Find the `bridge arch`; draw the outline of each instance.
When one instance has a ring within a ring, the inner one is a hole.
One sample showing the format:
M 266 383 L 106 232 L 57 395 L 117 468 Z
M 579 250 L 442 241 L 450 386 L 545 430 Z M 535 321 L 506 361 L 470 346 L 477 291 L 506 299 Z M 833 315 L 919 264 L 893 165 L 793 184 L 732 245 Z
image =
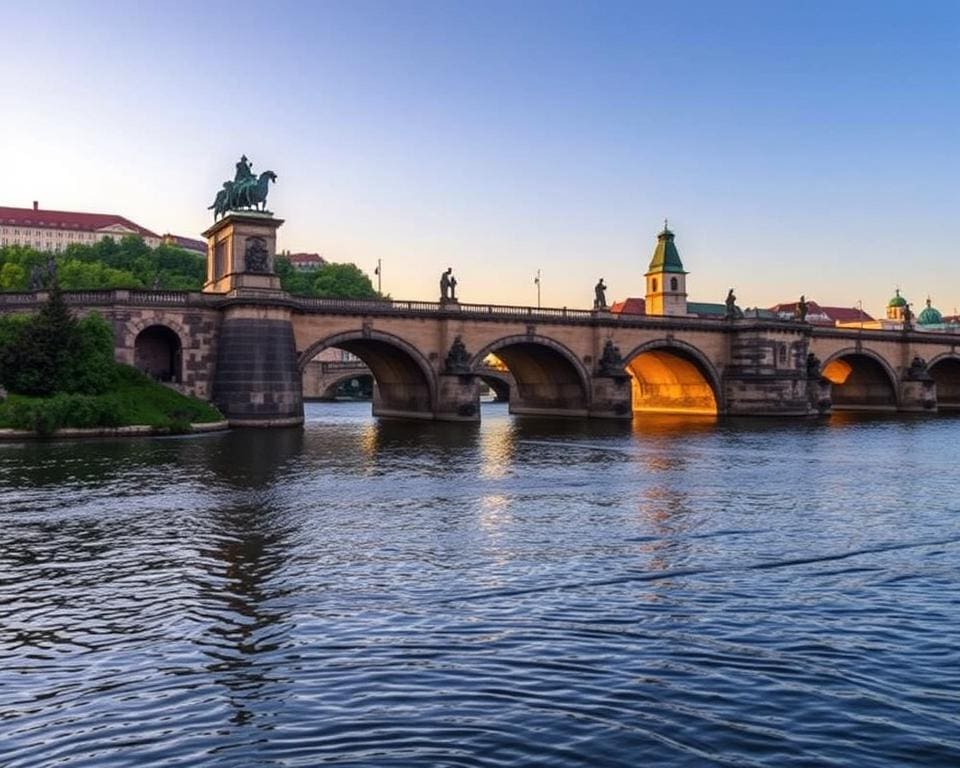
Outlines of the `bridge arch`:
M 519 334 L 498 338 L 475 353 L 470 363 L 471 370 L 482 376 L 482 362 L 489 354 L 495 354 L 507 367 L 515 382 L 514 396 L 510 401 L 510 413 L 536 415 L 586 415 L 590 400 L 590 372 L 571 350 L 561 343 L 551 338 L 534 334 Z
M 928 371 L 936 383 L 937 408 L 941 410 L 960 410 L 960 354 L 951 351 L 940 354 L 931 359 L 928 364 Z
M 899 405 L 898 375 L 884 357 L 875 351 L 860 347 L 851 347 L 839 350 L 828 357 L 821 365 L 821 376 L 831 382 L 831 399 L 834 410 L 895 410 Z
M 708 413 L 722 413 L 724 409 L 724 400 L 720 374 L 710 359 L 698 348 L 688 343 L 674 339 L 662 338 L 640 344 L 624 356 L 626 367 L 632 378 L 633 411 L 658 411 Z
M 127 329 L 133 336 L 133 360 L 134 366 L 155 380 L 167 383 L 183 383 L 183 344 L 184 332 L 179 323 L 141 320 L 130 324 Z M 179 327 L 179 331 L 171 325 Z
M 498 374 L 488 370 L 485 370 L 478 374 L 480 379 L 491 389 L 494 394 L 497 402 L 509 402 L 511 385 L 509 378 L 506 376 Z
M 298 367 L 302 374 L 309 362 L 322 350 L 329 347 L 335 347 L 352 353 L 366 364 L 373 376 L 375 384 L 373 409 L 375 415 L 433 418 L 437 400 L 437 383 L 435 374 L 426 357 L 412 345 L 398 336 L 380 331 L 359 329 L 334 334 L 312 343 L 298 357 Z
M 336 398 L 338 389 L 341 384 L 355 379 L 359 381 L 364 379 L 368 380 L 367 388 L 369 391 L 369 380 L 375 380 L 371 371 L 362 369 L 352 372 L 345 371 L 337 374 L 328 376 L 324 381 L 322 390 L 318 394 L 320 400 L 333 400 Z M 358 392 L 362 392 L 364 387 L 361 383 Z

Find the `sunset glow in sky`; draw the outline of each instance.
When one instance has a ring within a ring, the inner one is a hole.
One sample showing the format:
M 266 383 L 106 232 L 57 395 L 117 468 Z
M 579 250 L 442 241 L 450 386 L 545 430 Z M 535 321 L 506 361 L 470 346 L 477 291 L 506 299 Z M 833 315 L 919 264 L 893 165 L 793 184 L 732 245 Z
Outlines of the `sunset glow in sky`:
M 732 285 L 743 306 L 767 306 L 805 294 L 823 304 L 855 305 L 878 314 L 897 285 L 919 309 L 928 293 L 945 313 L 960 305 L 960 154 L 960 4 L 950 2 L 688 3 L 362 2 L 5 3 L 0 66 L 0 204 L 122 214 L 153 230 L 196 236 L 213 220 L 206 208 L 241 153 L 280 176 L 269 205 L 284 220 L 279 247 L 356 263 L 370 274 L 382 258 L 385 290 L 397 298 L 435 299 L 440 271 L 453 266 L 463 301 L 530 304 L 536 302 L 535 271 L 542 270 L 543 305 L 590 307 L 597 278 L 603 275 L 612 299 L 643 295 L 643 275 L 666 216 L 687 268 L 690 300 L 720 302 Z

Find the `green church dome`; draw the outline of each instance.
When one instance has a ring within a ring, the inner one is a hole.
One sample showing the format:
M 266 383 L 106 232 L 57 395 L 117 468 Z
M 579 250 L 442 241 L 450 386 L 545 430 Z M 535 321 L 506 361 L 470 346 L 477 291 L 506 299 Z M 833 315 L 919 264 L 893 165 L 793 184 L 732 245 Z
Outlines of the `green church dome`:
M 905 307 L 907 303 L 906 299 L 900 295 L 899 289 L 896 289 L 895 296 L 890 300 L 888 304 L 888 308 L 901 307 Z
M 926 308 L 921 311 L 917 319 L 918 324 L 923 325 L 939 325 L 943 323 L 942 315 L 937 309 L 932 307 L 929 297 L 926 302 Z
M 686 274 L 674 241 L 674 233 L 668 229 L 665 221 L 663 231 L 658 234 L 658 242 L 648 269 L 648 274 L 664 272 L 669 273 Z

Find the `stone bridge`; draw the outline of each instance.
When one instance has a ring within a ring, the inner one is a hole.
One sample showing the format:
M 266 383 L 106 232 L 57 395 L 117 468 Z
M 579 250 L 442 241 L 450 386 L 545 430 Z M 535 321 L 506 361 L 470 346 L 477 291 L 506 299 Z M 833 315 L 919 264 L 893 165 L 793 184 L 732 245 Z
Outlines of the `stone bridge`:
M 810 416 L 841 408 L 931 412 L 960 406 L 960 334 L 823 328 L 796 321 L 699 319 L 690 317 L 616 315 L 609 312 L 474 304 L 296 298 L 279 291 L 245 291 L 241 288 L 226 294 L 133 290 L 67 292 L 64 298 L 78 312 L 98 311 L 114 325 L 117 357 L 186 392 L 215 402 L 237 425 L 278 426 L 302 422 L 302 376 L 317 353 L 331 346 L 356 354 L 375 378 L 373 413 L 391 417 L 471 421 L 479 418 L 479 382 L 497 375 L 484 361 L 493 353 L 508 369 L 511 413 L 629 419 L 637 411 L 673 410 L 734 415 Z M 0 312 L 35 312 L 45 293 L 0 294 Z M 607 341 L 619 349 L 623 367 L 602 365 Z M 450 357 L 458 338 L 468 354 Z M 810 352 L 819 360 L 808 366 Z

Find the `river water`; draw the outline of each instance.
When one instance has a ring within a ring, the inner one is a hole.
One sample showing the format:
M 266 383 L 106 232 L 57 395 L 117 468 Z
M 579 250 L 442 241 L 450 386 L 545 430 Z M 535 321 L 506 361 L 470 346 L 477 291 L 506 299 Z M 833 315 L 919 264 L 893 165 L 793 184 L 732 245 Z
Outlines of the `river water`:
M 645 765 L 814 766 L 960 765 L 960 419 L 839 418 L 812 423 L 642 417 L 632 425 L 512 419 L 501 404 L 485 406 L 481 426 L 375 421 L 366 403 L 309 405 L 304 431 L 242 431 L 183 438 L 0 445 L 0 763 L 4 766 L 633 766 Z

